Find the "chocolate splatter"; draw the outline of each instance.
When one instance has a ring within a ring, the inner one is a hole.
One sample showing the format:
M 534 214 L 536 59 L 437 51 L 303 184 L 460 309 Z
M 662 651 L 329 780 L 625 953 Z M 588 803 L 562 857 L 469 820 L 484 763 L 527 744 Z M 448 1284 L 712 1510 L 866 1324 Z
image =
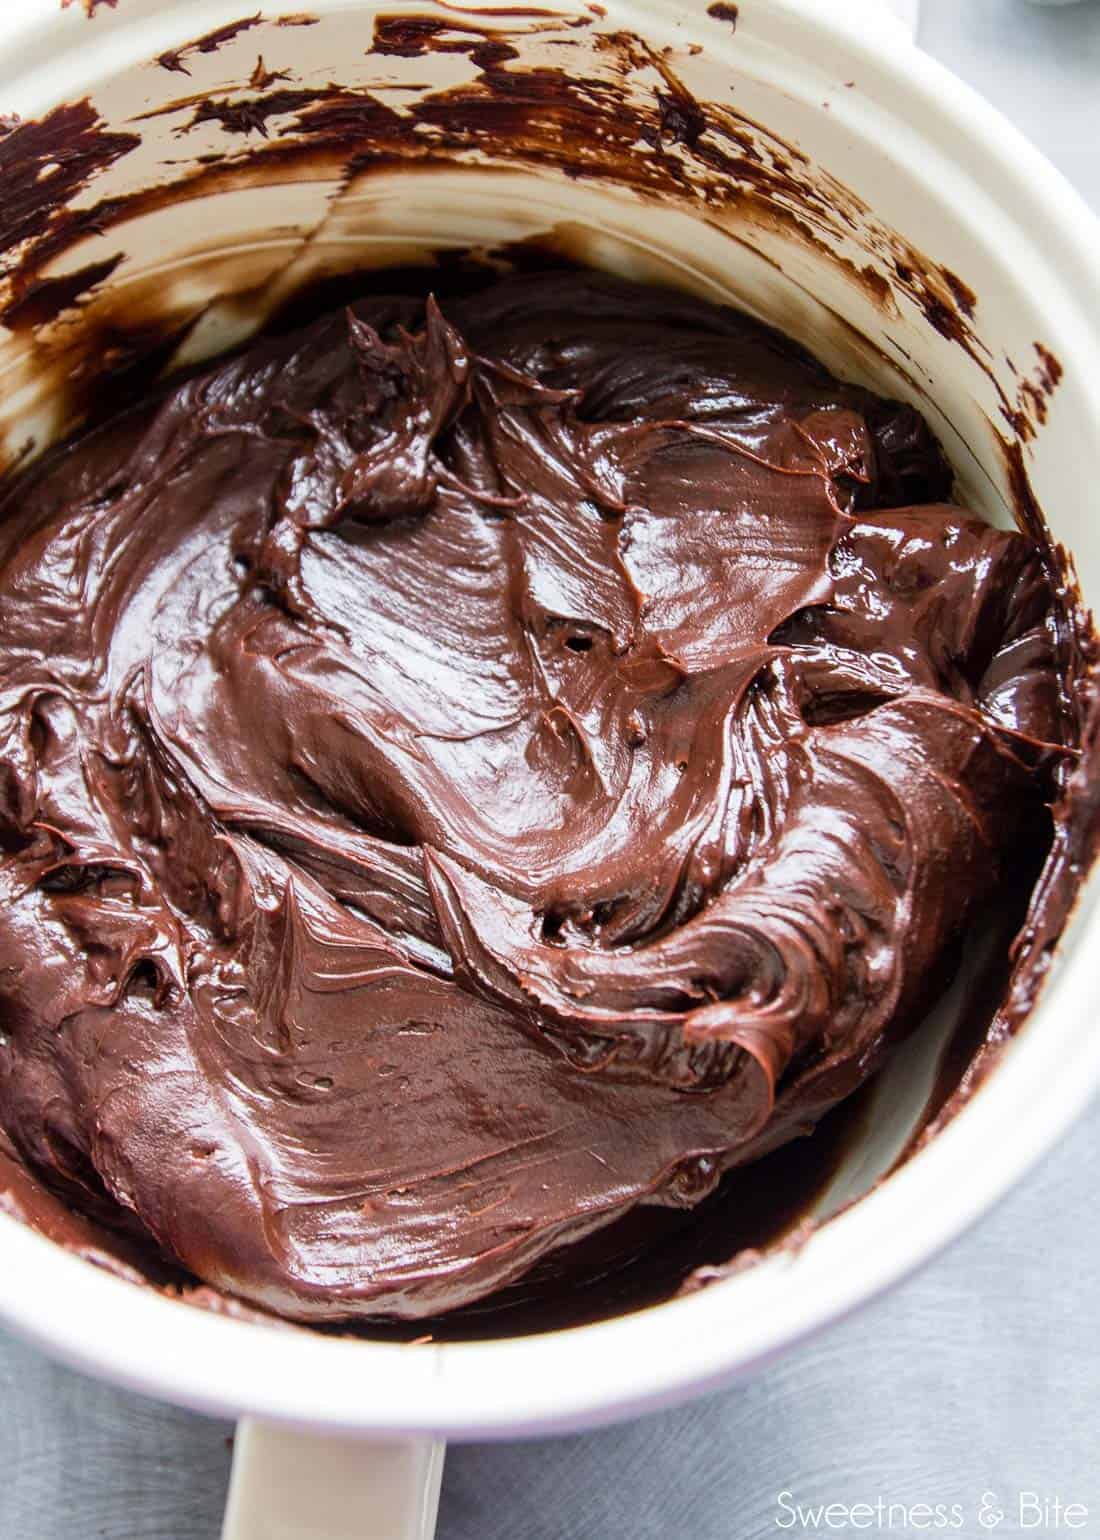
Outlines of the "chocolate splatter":
M 81 0 L 88 19 L 93 19 L 97 10 L 100 5 L 106 5 L 113 9 L 117 7 L 117 0 Z M 61 0 L 61 9 L 67 9 L 77 0 Z
M 263 58 L 260 54 L 248 83 L 251 90 L 264 91 L 268 89 L 277 81 L 285 81 L 291 79 L 290 73 L 286 71 L 271 71 L 266 68 Z
M 310 106 L 317 100 L 315 91 L 283 89 L 252 98 L 232 100 L 226 98 L 219 100 L 208 98 L 199 103 L 191 120 L 178 132 L 185 133 L 204 123 L 215 122 L 228 134 L 245 135 L 255 132 L 264 138 L 268 137 L 267 123 L 269 118 L 288 114 Z
M 155 62 L 166 71 L 190 74 L 184 61 L 187 57 L 197 54 L 211 54 L 243 33 L 261 24 L 262 18 L 261 12 L 219 27 L 191 42 L 174 49 L 168 50 L 157 56 Z
M 736 4 L 728 3 L 724 0 L 716 0 L 707 7 L 707 14 L 713 18 L 728 22 L 735 30 L 739 17 L 739 9 Z
M 1033 345 L 1040 361 L 1040 368 L 1038 378 L 1040 386 L 1048 396 L 1053 392 L 1062 379 L 1064 371 L 1060 362 L 1054 354 L 1040 342 L 1036 341 Z
M 213 168 L 207 164 L 173 186 L 172 199 L 260 181 L 278 165 L 309 173 L 324 166 L 347 175 L 384 164 L 460 164 L 469 155 L 497 160 L 506 145 L 514 161 L 557 169 L 572 177 L 609 179 L 648 195 L 701 201 L 717 212 L 735 207 L 740 215 L 826 253 L 864 285 L 857 266 L 838 249 L 854 235 L 869 246 L 892 250 L 896 291 L 909 292 L 941 332 L 980 356 L 966 310 L 973 302 L 963 282 L 936 270 L 910 248 L 876 228 L 865 203 L 810 163 L 805 152 L 721 104 L 698 102 L 676 74 L 670 57 L 623 30 L 593 34 L 584 46 L 593 70 L 518 66 L 516 49 L 531 31 L 553 31 L 553 20 L 525 10 L 524 27 L 506 34 L 471 21 L 466 8 L 459 15 L 383 14 L 377 20 L 371 52 L 378 57 L 418 57 L 433 52 L 465 54 L 480 72 L 474 81 L 440 90 L 423 90 L 402 114 L 384 112 L 370 91 L 326 86 L 297 94 L 252 89 L 248 96 L 198 97 L 154 109 L 155 114 L 191 110 L 181 133 L 198 123 L 216 123 L 229 135 L 270 141 Z M 152 189 L 102 204 L 91 217 L 102 229 L 158 204 L 160 191 Z M 161 57 L 161 66 L 183 69 L 189 52 L 210 51 L 259 21 L 251 16 Z M 875 285 L 879 301 L 889 309 L 894 300 L 880 275 Z M 563 47 L 577 47 L 581 40 L 572 34 L 549 39 Z M 267 125 L 274 116 L 286 116 L 276 136 Z M 84 228 L 74 221 L 69 234 L 78 239 Z
M 659 126 L 656 132 L 659 142 L 670 141 L 694 149 L 707 127 L 707 119 L 697 102 L 686 92 L 669 93 L 658 91 L 657 98 L 660 110 Z
M 938 272 L 952 294 L 955 304 L 968 320 L 973 320 L 977 303 L 977 296 L 973 290 L 949 268 L 939 264 Z
M 107 129 L 89 99 L 58 107 L 39 120 L 14 123 L 0 138 L 0 183 L 5 191 L 0 207 L 0 254 L 7 253 L 28 241 L 46 239 L 61 225 L 74 218 L 68 207 L 76 194 L 85 189 L 95 177 L 140 144 L 138 135 Z
M 479 68 L 487 68 L 517 58 L 518 50 L 500 35 L 475 24 L 421 15 L 398 14 L 376 15 L 371 53 L 383 56 L 420 57 L 430 50 L 439 53 L 463 53 Z
M 1060 362 L 1041 342 L 1034 342 L 1038 362 L 1030 376 L 1023 375 L 1013 367 L 1017 382 L 1015 406 L 1009 407 L 1007 402 L 1002 402 L 1001 413 L 1019 440 L 1025 443 L 1033 440 L 1039 427 L 1047 421 L 1049 399 L 1061 380 L 1063 372 Z
M 896 281 L 921 310 L 928 322 L 946 339 L 961 345 L 974 356 L 975 336 L 970 324 L 978 298 L 968 286 L 947 268 L 921 260 L 915 253 L 908 249 L 895 256 L 892 265 Z
M 28 287 L 25 292 L 0 309 L 0 321 L 12 331 L 29 330 L 45 325 L 112 274 L 122 259 L 122 252 L 101 261 L 89 264 L 76 271 L 59 277 L 42 279 Z

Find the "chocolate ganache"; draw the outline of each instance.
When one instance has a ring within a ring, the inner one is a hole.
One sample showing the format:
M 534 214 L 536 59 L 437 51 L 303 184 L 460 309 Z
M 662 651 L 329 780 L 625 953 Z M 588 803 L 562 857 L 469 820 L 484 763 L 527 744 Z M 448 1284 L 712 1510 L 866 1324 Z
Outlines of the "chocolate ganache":
M 945 985 L 966 929 L 1034 828 L 1070 727 L 1042 552 L 948 503 L 952 474 L 916 411 L 837 380 L 791 342 L 732 309 L 590 273 L 508 277 L 456 298 L 370 298 L 214 365 L 65 446 L 6 493 L 0 534 L 0 881 L 0 1122 L 26 1167 L 82 1214 L 141 1237 L 209 1283 L 297 1319 L 433 1315 L 491 1294 L 547 1254 L 642 1205 L 694 1206 L 727 1170 L 804 1131 L 863 1081 Z

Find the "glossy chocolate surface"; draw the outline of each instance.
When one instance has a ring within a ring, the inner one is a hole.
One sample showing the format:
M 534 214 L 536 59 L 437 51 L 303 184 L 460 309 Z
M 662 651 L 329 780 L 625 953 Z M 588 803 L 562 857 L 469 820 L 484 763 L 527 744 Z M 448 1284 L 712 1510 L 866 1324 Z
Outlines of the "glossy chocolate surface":
M 645 1205 L 693 1207 L 725 1172 L 802 1132 L 863 1083 L 944 986 L 967 928 L 1016 862 L 1051 838 L 1043 806 L 1062 786 L 1077 730 L 1047 552 L 1031 535 L 997 530 L 950 503 L 950 469 L 917 412 L 837 381 L 793 344 L 734 311 L 591 273 L 508 278 L 470 295 L 363 300 L 289 336 L 268 338 L 69 445 L 7 494 L 0 551 L 0 1014 L 0 1122 L 27 1168 L 82 1214 L 146 1240 L 209 1284 L 297 1319 L 434 1315 L 491 1295 L 556 1250 Z

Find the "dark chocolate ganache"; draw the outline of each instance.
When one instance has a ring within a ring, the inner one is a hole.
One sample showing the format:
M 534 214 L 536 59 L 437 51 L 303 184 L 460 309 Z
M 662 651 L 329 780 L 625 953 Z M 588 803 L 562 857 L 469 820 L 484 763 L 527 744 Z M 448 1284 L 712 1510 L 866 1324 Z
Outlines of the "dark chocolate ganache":
M 950 504 L 951 471 L 915 410 L 838 381 L 788 340 L 733 310 L 592 273 L 514 276 L 452 299 L 370 298 L 218 363 L 65 446 L 6 493 L 0 530 L 0 1124 L 22 1163 L 81 1214 L 142 1239 L 207 1283 L 296 1319 L 434 1315 L 492 1294 L 556 1250 L 644 1205 L 692 1207 L 726 1171 L 803 1132 L 864 1081 L 945 986 L 965 931 L 1037 829 L 1069 728 L 1049 583 L 1038 545 Z

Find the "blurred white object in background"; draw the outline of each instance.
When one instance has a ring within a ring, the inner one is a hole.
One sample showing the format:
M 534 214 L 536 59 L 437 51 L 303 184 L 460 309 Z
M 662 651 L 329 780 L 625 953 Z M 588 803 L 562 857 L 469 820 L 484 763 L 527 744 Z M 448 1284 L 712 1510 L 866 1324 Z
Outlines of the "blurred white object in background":
M 907 27 L 911 34 L 915 35 L 919 16 L 919 8 L 920 0 L 884 0 L 887 6 Z

